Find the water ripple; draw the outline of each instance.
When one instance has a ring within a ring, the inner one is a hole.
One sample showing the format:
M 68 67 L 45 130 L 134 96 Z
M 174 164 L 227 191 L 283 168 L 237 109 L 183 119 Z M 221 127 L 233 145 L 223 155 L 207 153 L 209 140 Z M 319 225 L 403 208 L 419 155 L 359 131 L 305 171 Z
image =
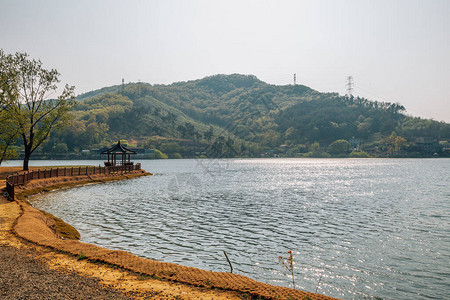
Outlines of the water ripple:
M 294 250 L 296 281 L 299 288 L 346 299 L 375 297 L 402 299 L 421 298 L 450 299 L 450 195 L 448 185 L 450 163 L 448 159 L 428 160 L 390 159 L 368 160 L 336 159 L 251 159 L 209 161 L 183 160 L 145 161 L 143 167 L 158 175 L 128 181 L 86 186 L 42 195 L 35 198 L 33 204 L 62 218 L 76 227 L 82 233 L 82 240 L 114 249 L 127 250 L 144 257 L 217 271 L 229 271 L 222 251 L 227 251 L 236 272 L 270 284 L 290 286 L 291 282 L 287 273 L 278 261 L 278 255 L 286 256 L 288 250 Z

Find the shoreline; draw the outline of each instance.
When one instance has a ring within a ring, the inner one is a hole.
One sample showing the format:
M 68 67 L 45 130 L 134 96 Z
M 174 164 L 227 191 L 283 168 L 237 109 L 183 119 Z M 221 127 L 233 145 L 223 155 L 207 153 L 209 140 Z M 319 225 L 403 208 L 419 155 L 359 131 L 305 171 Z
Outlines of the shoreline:
M 97 270 L 101 264 L 115 268 L 119 267 L 122 272 L 131 272 L 154 282 L 149 286 L 141 288 L 141 292 L 145 292 L 163 284 L 172 296 L 181 290 L 185 290 L 176 297 L 190 296 L 195 298 L 232 299 L 230 298 L 243 299 L 257 297 L 268 299 L 334 299 L 327 296 L 261 283 L 244 276 L 223 272 L 215 272 L 142 258 L 125 251 L 112 250 L 62 237 L 57 231 L 55 221 L 30 205 L 26 198 L 32 195 L 57 189 L 96 183 L 121 180 L 150 175 L 150 173 L 140 172 L 140 174 L 123 174 L 119 176 L 105 176 L 101 175 L 66 177 L 51 179 L 35 180 L 17 189 L 17 200 L 10 203 L 16 203 L 20 210 L 20 214 L 14 221 L 11 228 L 15 236 L 52 251 L 62 252 L 76 262 L 66 263 L 66 268 L 74 268 L 81 263 L 86 264 L 93 264 L 93 266 L 80 268 L 90 270 L 87 276 L 95 276 L 100 275 Z M 114 286 L 125 286 L 123 281 L 133 282 L 138 285 L 134 280 L 128 279 L 120 282 L 110 283 Z M 168 287 L 173 284 L 179 285 L 175 289 Z

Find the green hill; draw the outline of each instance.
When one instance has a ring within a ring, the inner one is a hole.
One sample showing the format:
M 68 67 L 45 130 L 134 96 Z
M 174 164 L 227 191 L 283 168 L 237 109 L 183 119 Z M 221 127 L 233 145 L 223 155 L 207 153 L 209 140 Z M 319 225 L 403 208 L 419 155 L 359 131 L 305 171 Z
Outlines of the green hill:
M 401 104 L 372 101 L 363 98 L 339 96 L 335 93 L 321 93 L 302 85 L 290 85 L 280 86 L 268 84 L 251 75 L 213 75 L 202 79 L 165 85 L 152 85 L 145 83 L 133 83 L 107 87 L 78 96 L 71 124 L 64 130 L 52 135 L 49 143 L 42 148 L 43 152 L 56 152 L 55 147 L 71 152 L 106 146 L 119 139 L 125 139 L 137 147 L 149 147 L 166 150 L 170 154 L 179 153 L 189 157 L 207 155 L 212 148 L 217 154 L 213 157 L 277 155 L 299 156 L 303 153 L 310 155 L 326 153 L 330 144 L 337 140 L 351 140 L 351 148 L 358 151 L 365 150 L 375 156 L 428 156 L 435 153 L 446 155 L 445 146 L 450 137 L 450 124 L 408 116 L 404 114 L 404 108 Z M 349 150 L 340 156 L 349 155 Z

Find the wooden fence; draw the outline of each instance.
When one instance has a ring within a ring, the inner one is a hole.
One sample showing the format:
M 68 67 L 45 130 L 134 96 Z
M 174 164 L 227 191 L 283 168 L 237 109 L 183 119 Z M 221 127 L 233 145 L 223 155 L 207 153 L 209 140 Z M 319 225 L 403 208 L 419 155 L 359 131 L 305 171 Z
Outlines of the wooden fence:
M 24 173 L 19 173 L 11 175 L 6 178 L 6 190 L 7 196 L 10 200 L 14 200 L 14 187 L 17 185 L 22 185 L 32 180 L 50 178 L 54 177 L 75 176 L 87 175 L 106 174 L 119 174 L 126 173 L 137 170 L 141 170 L 141 163 L 131 165 L 107 166 L 103 167 L 99 166 L 68 167 L 58 168 L 53 168 L 42 170 L 35 170 Z

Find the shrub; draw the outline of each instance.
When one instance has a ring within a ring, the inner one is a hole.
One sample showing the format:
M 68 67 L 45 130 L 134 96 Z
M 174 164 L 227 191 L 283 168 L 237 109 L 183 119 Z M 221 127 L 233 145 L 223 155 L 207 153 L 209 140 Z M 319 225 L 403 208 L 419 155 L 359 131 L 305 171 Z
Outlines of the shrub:
M 350 153 L 350 157 L 353 158 L 369 158 L 370 156 L 367 152 L 363 151 L 355 152 L 357 151 L 353 151 Z

